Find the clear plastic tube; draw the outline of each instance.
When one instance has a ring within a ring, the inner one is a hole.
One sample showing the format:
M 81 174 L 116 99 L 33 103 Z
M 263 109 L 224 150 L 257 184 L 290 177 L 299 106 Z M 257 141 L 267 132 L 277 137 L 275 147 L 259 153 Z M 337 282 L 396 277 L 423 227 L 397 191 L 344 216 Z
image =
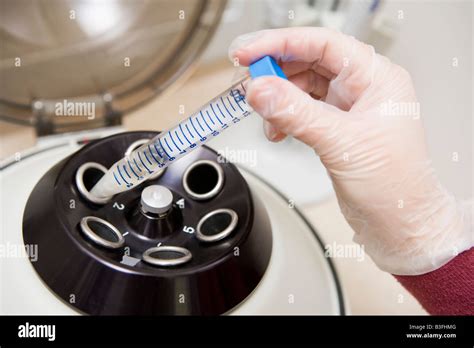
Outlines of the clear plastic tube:
M 172 163 L 221 133 L 226 129 L 251 114 L 252 110 L 245 99 L 246 91 L 246 85 L 250 78 L 248 74 L 228 89 L 204 105 L 196 112 L 172 128 L 161 133 L 114 164 L 108 171 L 97 183 L 90 192 L 94 196 L 102 198 L 109 197 L 121 192 L 131 189 L 144 182 L 157 171 L 162 170 Z

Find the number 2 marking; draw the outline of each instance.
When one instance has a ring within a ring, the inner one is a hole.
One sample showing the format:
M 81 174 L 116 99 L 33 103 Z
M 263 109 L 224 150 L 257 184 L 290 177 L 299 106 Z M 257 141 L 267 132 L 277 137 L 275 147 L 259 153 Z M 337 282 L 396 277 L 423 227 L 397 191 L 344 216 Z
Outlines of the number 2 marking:
M 119 204 L 121 203 L 114 202 L 113 207 L 119 210 L 123 210 L 125 207 L 125 205 L 123 204 Z

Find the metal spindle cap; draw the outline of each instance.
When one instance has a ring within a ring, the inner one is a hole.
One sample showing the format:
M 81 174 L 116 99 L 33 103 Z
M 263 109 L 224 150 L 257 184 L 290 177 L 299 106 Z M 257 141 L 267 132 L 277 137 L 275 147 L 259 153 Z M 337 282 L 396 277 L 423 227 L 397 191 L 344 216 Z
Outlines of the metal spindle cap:
M 141 206 L 144 212 L 156 214 L 161 214 L 165 213 L 170 210 L 173 200 L 173 196 L 171 191 L 167 188 L 163 186 L 159 185 L 150 185 L 145 188 L 142 192 L 141 197 Z

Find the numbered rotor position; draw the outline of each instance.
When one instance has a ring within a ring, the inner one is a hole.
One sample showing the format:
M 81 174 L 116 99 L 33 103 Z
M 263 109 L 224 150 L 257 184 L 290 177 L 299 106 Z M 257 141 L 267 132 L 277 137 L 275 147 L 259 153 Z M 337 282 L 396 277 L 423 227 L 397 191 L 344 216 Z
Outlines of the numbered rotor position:
M 271 229 L 267 214 L 258 198 L 252 195 L 247 184 L 235 166 L 229 163 L 219 163 L 217 154 L 205 146 L 182 158 L 157 176 L 144 182 L 136 188 L 110 198 L 96 201 L 89 191 L 108 168 L 124 155 L 128 148 L 157 135 L 153 132 L 131 132 L 116 135 L 93 142 L 53 167 L 39 182 L 31 194 L 25 210 L 23 229 L 25 244 L 38 244 L 40 256 L 33 266 L 45 283 L 61 298 L 80 311 L 91 314 L 125 315 L 138 314 L 150 315 L 161 314 L 221 314 L 227 312 L 240 303 L 255 289 L 265 272 L 271 253 Z

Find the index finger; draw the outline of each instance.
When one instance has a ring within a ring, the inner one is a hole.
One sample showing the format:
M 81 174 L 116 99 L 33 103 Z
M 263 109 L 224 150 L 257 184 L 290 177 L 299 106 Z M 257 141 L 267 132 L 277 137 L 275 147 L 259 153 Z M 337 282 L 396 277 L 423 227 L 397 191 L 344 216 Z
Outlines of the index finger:
M 238 38 L 230 45 L 229 54 L 233 57 L 238 58 L 240 64 L 247 66 L 265 55 L 269 55 L 282 62 L 289 62 L 294 61 L 312 63 L 314 67 L 320 66 L 336 75 L 349 66 L 352 72 L 361 72 L 361 69 L 367 70 L 367 64 L 371 63 L 374 52 L 372 47 L 340 32 L 325 28 L 306 27 L 302 28 L 285 28 L 260 31 L 246 36 L 244 40 Z

